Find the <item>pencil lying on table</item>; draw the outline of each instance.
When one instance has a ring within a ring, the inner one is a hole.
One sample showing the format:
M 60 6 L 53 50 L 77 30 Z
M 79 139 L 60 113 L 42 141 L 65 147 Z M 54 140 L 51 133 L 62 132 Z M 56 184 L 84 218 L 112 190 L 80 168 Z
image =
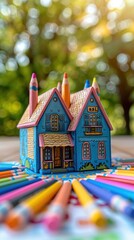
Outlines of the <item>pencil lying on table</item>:
M 45 226 L 51 231 L 58 231 L 61 226 L 63 222 L 63 220 L 65 216 L 67 206 L 66 206 L 68 202 L 71 192 L 71 182 L 67 181 L 65 181 L 58 193 L 50 205 L 46 213 L 43 221 Z
M 25 172 L 21 170 L 16 170 L 18 171 L 6 171 L 0 172 L 0 179 L 6 178 L 7 177 L 11 177 L 20 175 L 25 173 Z
M 115 194 L 107 190 L 95 185 L 93 179 L 92 181 L 82 180 L 80 181 L 82 184 L 90 193 L 106 202 L 109 205 L 115 210 L 121 212 L 127 216 L 134 218 L 134 204 L 130 203 L 129 201 L 124 198 L 123 198 L 117 194 Z
M 35 178 L 30 176 L 26 178 L 22 181 L 14 184 L 9 185 L 11 186 L 6 186 L 0 187 L 0 193 L 1 195 L 6 193 L 9 192 L 13 191 L 14 190 L 22 187 L 33 183 L 41 180 L 39 178 Z
M 96 180 L 87 179 L 87 181 L 88 181 L 94 184 L 95 185 L 108 190 L 125 198 L 130 200 L 134 201 L 134 191 L 132 191 L 125 189 L 115 186 L 110 185 L 105 183 L 100 182 Z
M 3 183 L 13 181 L 17 179 L 19 179 L 25 176 L 28 176 L 28 173 L 27 175 L 24 171 L 23 173 L 16 176 L 17 175 L 10 177 L 5 177 L 1 179 L 0 180 L 0 184 Z
M 55 195 L 58 191 L 62 185 L 62 181 L 58 181 L 46 189 L 42 190 L 38 193 L 27 199 L 23 201 L 9 213 L 5 222 L 10 228 L 16 230 L 23 229 L 27 224 L 30 220 L 32 218 L 41 211 L 42 211 L 46 204 L 50 202 L 50 201 Z
M 0 222 L 4 221 L 12 208 L 16 206 L 23 200 L 27 198 L 33 194 L 34 194 L 44 189 L 45 189 L 55 183 L 57 180 L 52 179 L 54 180 L 49 179 L 51 180 L 40 180 L 40 181 L 29 185 L 13 191 L 5 194 L 1 196 L 0 201 Z
M 72 181 L 72 185 L 73 189 L 77 196 L 81 204 L 82 205 L 83 205 L 85 209 L 90 222 L 98 226 L 99 227 L 105 227 L 106 225 L 106 220 L 103 214 L 96 204 L 95 203 L 94 199 L 82 185 L 80 182 L 75 179 L 73 180 Z

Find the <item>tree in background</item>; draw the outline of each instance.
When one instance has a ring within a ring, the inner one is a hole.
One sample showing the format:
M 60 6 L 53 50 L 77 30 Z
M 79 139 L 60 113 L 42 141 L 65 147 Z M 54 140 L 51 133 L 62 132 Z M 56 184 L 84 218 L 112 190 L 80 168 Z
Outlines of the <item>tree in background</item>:
M 62 80 L 63 72 L 68 72 L 72 93 L 82 89 L 86 79 L 91 79 L 96 76 L 101 88 L 101 96 L 103 104 L 109 115 L 114 127 L 114 133 L 119 134 L 129 134 L 134 132 L 134 125 L 132 121 L 134 117 L 134 108 L 133 104 L 134 96 L 134 55 L 133 51 L 134 41 L 134 17 L 133 12 L 134 2 L 131 0 L 87 0 L 83 1 L 79 0 L 35 0 L 31 1 L 25 0 L 1 0 L 0 5 L 0 100 L 1 104 L 0 115 L 0 135 L 13 135 L 18 133 L 16 126 L 28 103 L 28 87 L 32 72 L 36 72 L 39 83 L 40 93 L 56 86 L 58 82 Z

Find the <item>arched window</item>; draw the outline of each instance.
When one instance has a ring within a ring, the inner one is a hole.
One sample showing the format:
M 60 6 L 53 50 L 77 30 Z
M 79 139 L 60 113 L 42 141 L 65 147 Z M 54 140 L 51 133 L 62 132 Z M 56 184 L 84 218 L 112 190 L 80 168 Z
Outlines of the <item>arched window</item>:
M 88 142 L 84 142 L 82 145 L 82 159 L 85 160 L 90 160 L 91 156 L 90 151 L 90 144 Z
M 106 157 L 106 150 L 105 143 L 102 141 L 98 143 L 98 159 L 105 159 Z

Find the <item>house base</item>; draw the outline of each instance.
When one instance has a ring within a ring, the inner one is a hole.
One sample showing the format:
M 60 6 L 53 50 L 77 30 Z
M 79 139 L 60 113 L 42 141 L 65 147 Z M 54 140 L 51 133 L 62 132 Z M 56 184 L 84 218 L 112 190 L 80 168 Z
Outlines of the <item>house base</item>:
M 74 170 L 73 166 L 72 168 L 62 168 L 48 169 L 44 170 L 46 169 L 40 169 L 40 172 L 39 170 L 40 174 L 51 174 L 64 173 L 73 172 Z

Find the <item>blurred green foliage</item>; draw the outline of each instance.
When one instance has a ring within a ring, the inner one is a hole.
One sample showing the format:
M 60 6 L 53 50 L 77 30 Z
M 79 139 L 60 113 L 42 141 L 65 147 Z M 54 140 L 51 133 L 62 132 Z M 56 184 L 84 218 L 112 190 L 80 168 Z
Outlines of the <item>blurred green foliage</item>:
M 86 79 L 91 79 L 96 76 L 101 89 L 101 98 L 104 106 L 109 116 L 114 128 L 113 134 L 130 134 L 134 133 L 134 53 L 134 13 L 133 15 L 134 4 L 134 0 L 87 0 L 83 1 L 79 0 L 34 0 L 30 1 L 26 0 L 1 0 L 0 3 L 0 107 L 0 135 L 17 135 L 18 133 L 16 126 L 28 103 L 28 93 L 29 83 L 32 72 L 36 72 L 39 83 L 39 91 L 41 93 L 57 85 L 58 81 L 62 80 L 64 71 L 68 72 L 72 93 L 82 89 Z

